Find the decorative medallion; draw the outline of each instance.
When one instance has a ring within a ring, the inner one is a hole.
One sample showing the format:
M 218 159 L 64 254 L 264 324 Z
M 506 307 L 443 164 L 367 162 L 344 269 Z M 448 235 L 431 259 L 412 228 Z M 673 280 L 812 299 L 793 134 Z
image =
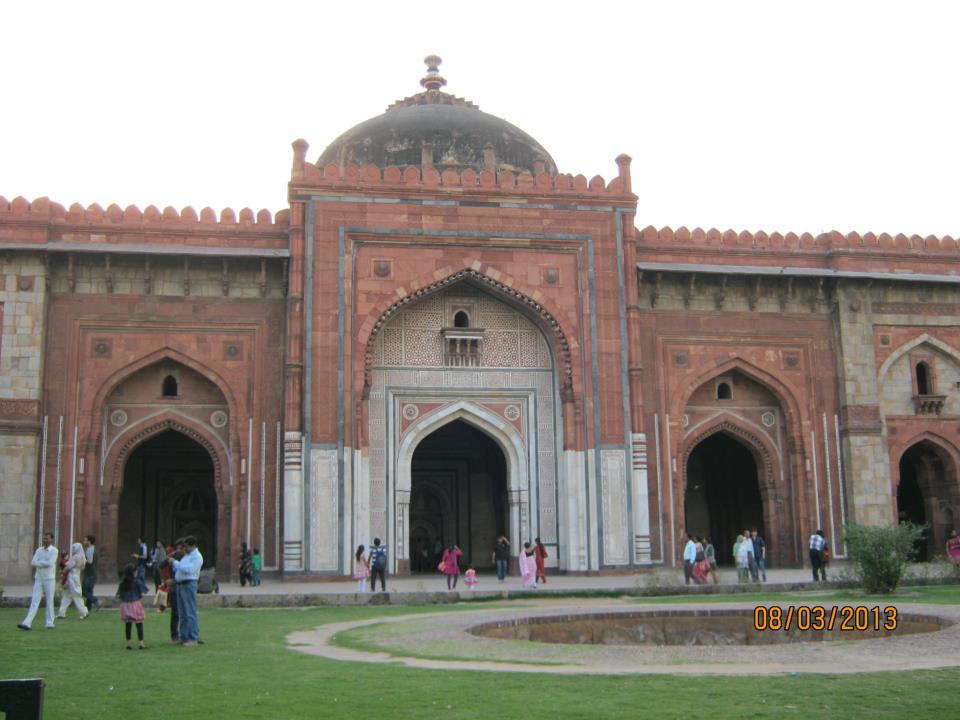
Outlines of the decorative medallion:
M 222 428 L 228 423 L 228 417 L 227 413 L 221 410 L 219 410 L 212 413 L 210 417 L 210 422 L 213 427 L 218 428 Z
M 688 414 L 684 414 L 681 419 L 681 423 L 684 428 L 688 427 L 689 425 L 689 416 Z
M 391 261 L 387 260 L 373 260 L 373 271 L 375 276 L 381 278 L 386 278 L 391 275 L 392 265 Z
M 559 279 L 559 273 L 557 268 L 552 267 L 544 269 L 543 275 L 545 283 L 553 285 L 558 283 Z
M 677 351 L 674 355 L 674 364 L 679 367 L 686 367 L 688 363 L 688 357 L 686 351 Z
M 128 415 L 124 410 L 118 409 L 110 413 L 109 419 L 111 424 L 117 427 L 121 427 L 127 424 L 128 420 Z
M 110 358 L 112 354 L 112 341 L 109 339 L 95 338 L 92 343 L 92 353 L 94 357 L 103 358 Z
M 419 415 L 419 408 L 414 404 L 405 404 L 402 409 L 402 414 L 405 419 L 409 421 L 415 420 Z
M 520 418 L 521 412 L 519 406 L 515 405 L 508 405 L 504 410 L 504 417 L 510 421 L 513 422 Z
M 775 425 L 776 419 L 774 412 L 767 411 L 762 414 L 761 419 L 762 424 L 766 427 L 772 427 Z
M 240 359 L 241 349 L 240 344 L 233 342 L 225 342 L 223 347 L 225 360 L 235 360 Z

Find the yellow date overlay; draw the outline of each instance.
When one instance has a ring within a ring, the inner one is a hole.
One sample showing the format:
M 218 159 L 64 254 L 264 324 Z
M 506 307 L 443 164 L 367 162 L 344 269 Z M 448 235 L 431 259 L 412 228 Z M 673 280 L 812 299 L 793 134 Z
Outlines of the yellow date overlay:
M 754 630 L 758 632 L 821 631 L 832 631 L 836 629 L 842 632 L 895 631 L 898 625 L 898 612 L 895 606 L 880 607 L 846 605 L 822 606 L 790 605 L 785 607 L 775 606 L 755 606 L 754 611 Z

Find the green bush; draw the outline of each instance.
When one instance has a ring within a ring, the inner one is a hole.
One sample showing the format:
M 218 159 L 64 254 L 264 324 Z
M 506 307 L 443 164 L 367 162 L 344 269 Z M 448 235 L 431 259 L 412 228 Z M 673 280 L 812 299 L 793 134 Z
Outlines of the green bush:
M 845 528 L 845 540 L 850 558 L 860 578 L 862 587 L 866 592 L 888 594 L 895 590 L 904 573 L 907 562 L 913 557 L 915 545 L 922 536 L 924 526 L 904 522 L 895 526 L 869 526 L 850 523 Z

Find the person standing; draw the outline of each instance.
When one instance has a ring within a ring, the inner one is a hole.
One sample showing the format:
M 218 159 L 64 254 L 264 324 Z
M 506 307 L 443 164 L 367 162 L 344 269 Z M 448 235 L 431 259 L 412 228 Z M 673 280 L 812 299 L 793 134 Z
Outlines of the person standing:
M 385 592 L 385 575 L 387 564 L 387 553 L 386 548 L 381 546 L 381 542 L 379 538 L 374 538 L 373 545 L 368 558 L 370 570 L 371 592 L 375 591 L 377 577 L 379 576 L 381 583 L 381 591 Z
M 751 531 L 749 528 L 744 530 L 743 535 L 744 540 L 747 550 L 747 565 L 750 577 L 754 583 L 759 581 L 758 570 L 751 535 Z
M 956 530 L 951 530 L 950 535 L 946 542 L 945 548 L 948 559 L 955 564 L 960 564 L 960 538 Z
M 749 581 L 750 558 L 752 550 L 751 544 L 748 539 L 742 535 L 738 535 L 734 547 L 734 553 L 738 576 L 738 583 L 745 583 Z
M 66 619 L 66 611 L 72 600 L 78 611 L 81 620 L 86 618 L 89 612 L 83 604 L 81 582 L 81 573 L 86 563 L 86 556 L 81 543 L 73 543 L 71 547 L 71 553 L 64 568 L 66 572 L 58 616 L 59 619 Z
M 252 575 L 251 556 L 246 542 L 242 542 L 241 545 L 239 561 L 239 576 L 241 587 L 244 587 L 249 580 L 252 585 Z
M 155 586 L 155 593 L 159 591 L 163 581 L 161 570 L 161 566 L 166 557 L 165 545 L 162 540 L 157 540 L 151 556 L 153 578 Z
M 691 583 L 693 565 L 696 560 L 696 543 L 689 533 L 686 535 L 687 539 L 683 553 L 683 564 L 685 583 L 687 586 Z
M 822 530 L 818 529 L 815 533 L 811 535 L 809 543 L 809 555 L 812 569 L 813 581 L 820 582 L 820 571 L 823 565 L 823 551 L 826 546 L 825 536 Z
M 90 534 L 85 537 L 84 541 L 85 563 L 81 576 L 82 590 L 86 606 L 88 611 L 97 610 L 102 605 L 94 593 L 97 577 L 99 554 L 95 546 L 96 540 L 94 535 Z
M 494 549 L 492 557 L 495 563 L 498 581 L 498 583 L 503 583 L 507 574 L 510 555 L 510 544 L 505 536 L 500 536 Z
M 548 556 L 546 548 L 538 536 L 535 540 L 534 551 L 536 562 L 536 578 L 538 582 L 546 583 L 545 570 L 545 560 Z
M 751 541 L 753 548 L 754 562 L 763 582 L 767 581 L 765 562 L 765 542 L 762 537 L 758 535 L 758 530 L 754 527 L 751 531 Z M 757 575 L 755 572 L 753 580 L 757 581 Z
M 523 579 L 523 587 L 529 589 L 536 589 L 536 560 L 534 552 L 530 542 L 525 542 L 518 559 L 521 576 Z
M 121 601 L 119 610 L 121 621 L 125 623 L 126 650 L 131 650 L 131 625 L 136 625 L 140 651 L 145 649 L 143 624 L 145 615 L 141 600 L 143 596 L 141 584 L 136 578 L 136 570 L 134 564 L 128 564 L 124 569 L 123 575 L 115 596 Z
M 41 598 L 45 599 L 45 624 L 47 629 L 54 629 L 54 598 L 58 559 L 59 555 L 58 550 L 53 544 L 53 534 L 48 532 L 43 534 L 41 547 L 36 550 L 31 561 L 31 566 L 35 568 L 35 580 L 28 614 L 18 627 L 24 630 L 30 630 L 34 618 L 39 608 Z
M 260 585 L 260 573 L 262 569 L 262 557 L 258 548 L 254 548 L 252 552 L 251 561 L 252 583 L 255 587 Z
M 718 581 L 716 567 L 717 567 L 715 549 L 710 538 L 704 536 L 703 541 L 705 546 L 704 551 L 705 557 L 709 565 L 709 573 L 712 577 L 714 585 L 718 584 Z
M 456 590 L 459 575 L 459 562 L 462 552 L 456 544 L 452 544 L 444 551 L 440 565 L 443 567 L 442 573 L 446 576 L 447 590 Z
M 145 580 L 145 573 L 147 565 L 149 561 L 148 548 L 142 537 L 138 537 L 137 542 L 136 551 L 130 556 L 134 559 L 135 567 L 135 579 L 140 584 L 142 594 L 146 595 L 147 591 Z
M 196 601 L 197 585 L 203 564 L 203 558 L 198 549 L 196 538 L 192 536 L 184 537 L 185 554 L 181 560 L 173 560 L 174 577 L 177 596 L 177 605 L 180 618 L 179 636 L 182 646 L 194 646 L 198 644 L 199 636 L 199 625 Z
M 357 580 L 357 593 L 364 593 L 366 589 L 366 583 L 370 575 L 369 564 L 364 554 L 365 548 L 361 543 L 358 547 L 355 553 L 354 579 Z
M 167 548 L 167 559 L 164 566 L 164 575 L 168 591 L 168 606 L 171 612 L 170 623 L 170 635 L 172 643 L 180 643 L 180 619 L 177 600 L 177 591 L 173 568 L 173 561 L 182 559 L 184 555 L 184 547 L 182 539 L 178 539 L 173 547 Z

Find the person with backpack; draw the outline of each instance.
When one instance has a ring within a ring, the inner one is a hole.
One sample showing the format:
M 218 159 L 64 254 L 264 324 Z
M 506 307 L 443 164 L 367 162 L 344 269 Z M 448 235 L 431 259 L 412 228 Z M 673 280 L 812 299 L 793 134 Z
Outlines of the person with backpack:
M 375 591 L 376 584 L 376 580 L 379 574 L 381 584 L 381 590 L 385 593 L 385 575 L 387 564 L 387 552 L 385 547 L 381 546 L 381 542 L 379 538 L 374 538 L 372 547 L 369 556 L 371 591 Z

